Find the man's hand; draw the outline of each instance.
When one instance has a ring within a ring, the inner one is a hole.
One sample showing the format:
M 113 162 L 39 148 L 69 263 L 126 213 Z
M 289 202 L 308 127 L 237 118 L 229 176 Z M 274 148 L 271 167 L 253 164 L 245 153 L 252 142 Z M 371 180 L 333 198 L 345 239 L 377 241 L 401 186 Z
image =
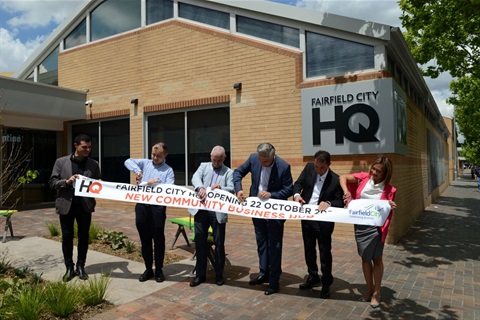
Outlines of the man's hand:
M 150 178 L 147 182 L 148 185 L 151 185 L 156 184 L 161 182 L 159 178 Z
M 142 171 L 138 171 L 140 172 L 137 172 L 136 176 L 136 180 L 137 184 L 140 182 L 143 176 L 143 175 Z
M 236 194 L 237 197 L 239 201 L 243 203 L 246 199 L 246 195 L 245 197 L 243 190 L 239 190 Z
M 66 180 L 66 184 L 72 186 L 73 186 L 74 181 L 79 178 L 78 174 L 76 174 L 72 175 L 69 179 Z
M 303 198 L 299 195 L 298 194 L 295 198 L 294 196 L 294 201 L 300 203 L 301 205 L 305 204 L 305 202 Z
M 267 191 L 261 191 L 258 195 L 259 198 L 262 199 L 270 199 L 271 195 L 271 193 Z
M 318 211 L 322 213 L 327 211 L 325 210 L 327 210 L 331 205 L 329 201 L 322 201 L 318 206 Z
M 197 194 L 197 198 L 198 198 L 203 201 L 206 197 L 206 192 L 205 188 L 201 187 L 200 189 L 199 187 Z

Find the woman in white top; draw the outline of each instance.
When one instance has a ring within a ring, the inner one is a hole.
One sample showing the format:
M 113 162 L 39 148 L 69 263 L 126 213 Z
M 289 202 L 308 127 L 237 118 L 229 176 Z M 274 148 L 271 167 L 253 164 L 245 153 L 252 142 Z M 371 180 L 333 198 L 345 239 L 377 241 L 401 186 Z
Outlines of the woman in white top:
M 383 227 L 355 225 L 355 235 L 358 252 L 362 259 L 362 267 L 367 287 L 367 291 L 363 296 L 363 301 L 370 301 L 373 308 L 380 307 L 380 290 L 384 269 L 382 256 L 383 256 L 384 243 L 393 213 L 393 209 L 397 207 L 394 201 L 396 189 L 390 183 L 393 171 L 393 166 L 391 160 L 384 156 L 379 156 L 372 164 L 369 172 L 363 172 L 345 175 L 340 176 L 340 184 L 344 193 L 344 199 L 346 203 L 354 199 L 366 199 L 389 200 L 392 209 Z

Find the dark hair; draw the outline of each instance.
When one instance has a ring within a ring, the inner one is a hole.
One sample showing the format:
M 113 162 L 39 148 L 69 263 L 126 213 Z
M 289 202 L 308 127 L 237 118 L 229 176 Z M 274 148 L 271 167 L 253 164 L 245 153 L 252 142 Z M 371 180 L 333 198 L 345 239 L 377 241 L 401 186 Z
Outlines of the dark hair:
M 260 154 L 264 155 L 268 155 L 272 158 L 275 154 L 275 149 L 273 145 L 265 142 L 258 145 L 257 149 L 257 153 Z
M 80 134 L 76 136 L 74 140 L 74 144 L 80 145 L 81 141 L 87 142 L 87 143 L 91 142 L 91 138 L 88 135 L 84 134 Z
M 385 172 L 385 179 L 384 177 L 385 184 L 390 184 L 391 179 L 393 174 L 393 165 L 392 161 L 388 158 L 382 155 L 380 155 L 375 159 L 370 168 L 370 172 L 371 171 L 374 165 L 377 164 L 381 164 L 384 166 Z
M 169 151 L 167 149 L 167 145 L 163 142 L 158 142 L 154 144 L 152 148 L 155 149 L 162 148 L 165 152 Z
M 331 161 L 330 158 L 330 153 L 326 151 L 320 150 L 316 152 L 314 156 L 314 159 L 320 162 L 326 162 L 329 166 Z

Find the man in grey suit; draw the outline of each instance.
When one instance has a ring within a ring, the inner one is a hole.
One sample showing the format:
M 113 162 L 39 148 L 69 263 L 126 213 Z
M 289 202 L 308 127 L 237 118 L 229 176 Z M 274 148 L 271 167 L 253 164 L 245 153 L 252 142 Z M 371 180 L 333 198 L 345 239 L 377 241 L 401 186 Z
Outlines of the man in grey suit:
M 86 280 L 88 276 L 84 269 L 88 248 L 89 229 L 96 202 L 94 198 L 74 196 L 74 181 L 81 175 L 95 179 L 101 179 L 99 164 L 98 162 L 88 157 L 91 151 L 91 138 L 83 133 L 74 138 L 74 153 L 57 159 L 54 166 L 49 182 L 50 187 L 57 190 L 57 195 L 55 203 L 56 211 L 59 216 L 60 224 L 62 232 L 62 248 L 64 260 L 67 269 L 63 279 L 66 282 L 71 281 L 78 273 L 79 279 Z M 74 271 L 73 254 L 74 221 L 77 220 L 78 230 L 78 244 L 77 267 Z
M 191 281 L 190 286 L 194 287 L 206 281 L 208 245 L 207 243 L 209 227 L 212 227 L 215 247 L 214 258 L 214 265 L 216 277 L 215 283 L 220 286 L 224 284 L 223 274 L 225 262 L 225 246 L 224 246 L 226 230 L 227 214 L 219 212 L 204 210 L 199 210 L 195 215 L 194 219 L 195 239 L 195 244 L 197 260 L 196 267 L 196 277 Z M 206 197 L 206 190 L 209 186 L 212 189 L 221 189 L 234 193 L 233 178 L 233 171 L 224 164 L 226 156 L 225 149 L 221 146 L 215 146 L 211 152 L 211 162 L 202 162 L 192 178 L 192 182 L 198 197 L 203 201 Z

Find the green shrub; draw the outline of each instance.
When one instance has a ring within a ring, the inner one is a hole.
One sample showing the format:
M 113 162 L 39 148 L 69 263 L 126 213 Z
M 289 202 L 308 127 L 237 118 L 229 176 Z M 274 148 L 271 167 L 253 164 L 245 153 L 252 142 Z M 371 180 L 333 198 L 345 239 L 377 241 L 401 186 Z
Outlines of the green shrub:
M 90 226 L 89 233 L 89 238 L 88 242 L 89 244 L 93 242 L 94 240 L 98 239 L 100 234 L 103 232 L 104 232 L 104 228 L 100 226 L 95 224 L 92 222 Z
M 74 312 L 80 301 L 79 296 L 79 291 L 71 284 L 60 281 L 50 283 L 45 289 L 46 304 L 50 312 L 54 315 L 58 317 L 65 318 Z
M 27 276 L 30 272 L 30 270 L 28 266 L 26 265 L 21 268 L 15 268 L 14 271 L 16 276 L 23 279 L 27 277 Z
M 23 291 L 18 295 L 17 300 L 12 306 L 12 311 L 15 319 L 30 320 L 36 320 L 41 318 L 45 310 L 45 304 L 44 306 L 45 298 L 42 290 L 40 287 L 36 286 Z
M 52 223 L 46 222 L 47 227 L 49 231 L 50 236 L 55 237 L 60 235 L 60 228 L 58 224 L 56 223 Z
M 105 230 L 100 233 L 99 234 L 99 238 L 111 245 L 112 249 L 116 250 L 117 249 L 121 249 L 119 248 L 125 247 L 125 240 L 129 238 L 122 233 L 124 232 L 111 231 L 107 231 Z
M 2 274 L 6 272 L 11 266 L 11 262 L 8 260 L 7 259 L 8 249 L 4 251 L 2 251 L 0 261 L 0 274 Z
M 38 274 L 36 273 L 32 273 L 30 276 L 29 284 L 32 285 L 38 285 L 42 283 L 43 283 L 43 281 L 42 277 L 43 273 Z
M 127 253 L 133 253 L 135 251 L 136 247 L 136 246 L 135 242 L 131 242 L 133 241 L 126 240 L 125 243 L 125 248 Z
M 107 290 L 111 280 L 109 275 L 102 274 L 98 280 L 97 276 L 91 277 L 86 281 L 84 281 L 80 288 L 80 296 L 83 303 L 88 306 L 94 306 L 99 304 L 103 302 L 106 298 Z

